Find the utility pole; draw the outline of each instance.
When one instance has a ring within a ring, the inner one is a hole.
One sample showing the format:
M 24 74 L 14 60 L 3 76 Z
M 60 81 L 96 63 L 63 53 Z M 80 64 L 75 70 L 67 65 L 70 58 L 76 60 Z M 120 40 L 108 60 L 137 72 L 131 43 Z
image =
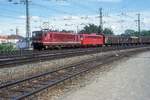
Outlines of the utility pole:
M 19 30 L 17 26 L 16 29 L 16 35 L 19 35 Z
M 78 34 L 79 30 L 79 25 L 77 25 L 77 29 L 76 34 Z
M 29 0 L 25 0 L 26 10 L 26 33 L 27 43 L 27 47 L 30 48 L 30 21 L 29 8 Z
M 140 13 L 136 15 L 138 15 L 138 21 L 137 19 L 138 25 L 138 32 L 140 36 L 141 30 L 141 14 Z
M 103 15 L 102 8 L 99 8 L 99 12 L 100 16 L 99 14 L 100 21 L 99 19 L 100 23 L 99 21 L 99 27 L 100 25 L 103 31 Z

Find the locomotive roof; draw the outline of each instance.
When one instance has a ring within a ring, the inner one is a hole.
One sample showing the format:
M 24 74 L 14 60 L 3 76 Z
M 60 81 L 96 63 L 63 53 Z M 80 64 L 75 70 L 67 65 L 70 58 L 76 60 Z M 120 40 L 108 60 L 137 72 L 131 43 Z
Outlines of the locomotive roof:
M 79 35 L 88 36 L 102 36 L 104 35 L 93 33 L 91 34 L 81 34 Z

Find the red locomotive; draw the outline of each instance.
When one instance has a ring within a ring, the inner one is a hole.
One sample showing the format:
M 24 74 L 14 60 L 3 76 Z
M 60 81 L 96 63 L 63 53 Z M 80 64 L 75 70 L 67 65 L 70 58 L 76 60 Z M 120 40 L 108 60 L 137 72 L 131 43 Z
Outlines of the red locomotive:
M 94 34 L 82 34 L 80 35 L 81 41 L 81 45 L 86 46 L 90 46 L 88 45 L 93 46 L 100 46 L 104 45 L 104 36 L 102 35 L 97 35 L 93 33 Z

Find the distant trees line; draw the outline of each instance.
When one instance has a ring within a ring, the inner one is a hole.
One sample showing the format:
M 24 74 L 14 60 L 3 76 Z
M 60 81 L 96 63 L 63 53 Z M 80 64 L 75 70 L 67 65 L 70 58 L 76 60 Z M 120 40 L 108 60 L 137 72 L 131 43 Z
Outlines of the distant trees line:
M 106 35 L 114 35 L 114 31 L 113 33 L 112 29 L 108 28 L 104 28 L 104 30 L 101 30 L 103 29 L 99 26 L 97 26 L 93 24 L 88 24 L 90 25 L 86 25 L 83 29 L 84 30 L 82 30 L 78 33 L 89 33 L 87 34 L 96 33 L 102 33 Z M 128 29 L 124 31 L 125 32 L 120 35 L 125 36 L 150 36 L 150 30 L 142 30 L 140 33 L 136 31 L 131 29 Z
M 126 29 L 128 30 L 124 30 L 126 31 L 122 34 L 120 35 L 127 36 L 150 36 L 150 30 L 142 30 L 140 33 L 136 31 L 131 29 Z

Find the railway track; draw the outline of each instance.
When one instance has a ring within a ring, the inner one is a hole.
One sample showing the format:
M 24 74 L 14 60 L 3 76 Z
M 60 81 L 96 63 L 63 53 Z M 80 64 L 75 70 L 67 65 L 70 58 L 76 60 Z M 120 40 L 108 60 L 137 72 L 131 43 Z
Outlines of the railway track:
M 48 54 L 52 53 L 50 54 L 59 53 L 70 51 L 75 51 L 76 49 L 76 51 L 88 49 L 86 48 L 75 48 L 73 49 L 69 49 L 55 50 L 46 50 L 42 51 L 34 50 L 17 50 L 13 52 L 1 53 L 0 54 L 0 59 L 14 58 L 24 56 L 41 55 L 42 54 Z M 89 49 L 93 49 L 95 48 L 87 48 Z M 96 47 L 99 48 L 101 47 Z
M 143 45 L 138 45 L 140 46 L 132 46 L 128 47 L 130 46 L 126 47 L 122 46 L 117 47 L 119 46 L 115 47 L 104 47 L 94 48 L 78 49 L 71 50 L 57 51 L 59 52 L 54 51 L 50 53 L 49 52 L 45 52 L 38 54 L 27 55 L 25 56 L 20 56 L 0 59 L 0 68 L 4 68 L 13 67 L 15 66 L 29 63 L 37 62 L 41 61 L 40 62 L 44 61 L 49 60 L 59 59 L 67 57 L 77 56 L 89 54 L 101 52 L 104 52 L 112 50 L 118 50 L 125 49 L 134 48 L 143 47 Z
M 9 58 L 4 59 L 0 59 L 0 68 L 4 68 L 11 67 L 18 65 L 29 63 L 31 63 L 39 61 L 51 60 L 52 58 L 52 60 L 57 59 L 68 57 L 76 56 L 80 55 L 93 53 L 99 50 L 99 48 L 93 49 L 89 48 L 91 49 L 79 49 L 76 51 L 77 50 L 72 50 L 57 52 L 52 52 L 54 53 L 50 52 L 52 53 L 45 52 L 38 55 L 35 54 L 35 55 L 22 56 Z
M 30 54 L 33 53 L 33 50 L 16 50 L 16 51 L 11 51 L 11 52 L 3 52 L 3 53 L 0 53 L 0 59 L 2 59 L 2 58 L 8 58 L 8 57 L 16 57 L 16 56 L 21 56 L 21 55 Z M 38 51 L 34 51 L 34 52 L 38 52 Z M 21 51 L 23 51 L 21 52 Z M 21 54 L 22 53 L 22 54 Z
M 75 48 L 73 49 L 60 49 L 56 50 L 58 49 L 50 50 L 44 50 L 40 51 L 36 50 L 18 50 L 13 52 L 3 53 L 5 54 L 0 53 L 0 59 L 14 58 L 24 56 L 40 55 L 45 54 L 51 54 L 60 53 L 73 51 L 77 50 L 76 51 L 84 50 L 87 48 Z M 95 49 L 93 48 L 88 48 L 91 49 Z
M 14 58 L 17 57 L 25 56 L 38 55 L 44 54 L 55 53 L 69 51 L 73 51 L 73 49 L 65 49 L 67 50 L 64 49 L 62 50 L 46 50 L 42 51 L 34 50 L 18 50 L 11 53 L 10 51 L 10 53 L 0 54 L 0 59 Z M 78 50 L 78 49 L 77 48 L 77 50 Z
M 109 55 L 101 58 L 97 58 L 90 60 L 90 59 L 73 65 L 64 67 L 65 68 L 57 69 L 58 70 L 48 72 L 33 76 L 23 79 L 11 82 L 11 83 L 4 84 L 0 86 L 0 99 L 3 100 L 21 100 L 27 98 L 36 94 L 46 89 L 54 86 L 60 83 L 70 79 L 87 72 L 101 65 L 112 61 L 116 59 L 118 59 L 122 56 L 120 56 Z M 99 62 L 100 61 L 102 62 Z

